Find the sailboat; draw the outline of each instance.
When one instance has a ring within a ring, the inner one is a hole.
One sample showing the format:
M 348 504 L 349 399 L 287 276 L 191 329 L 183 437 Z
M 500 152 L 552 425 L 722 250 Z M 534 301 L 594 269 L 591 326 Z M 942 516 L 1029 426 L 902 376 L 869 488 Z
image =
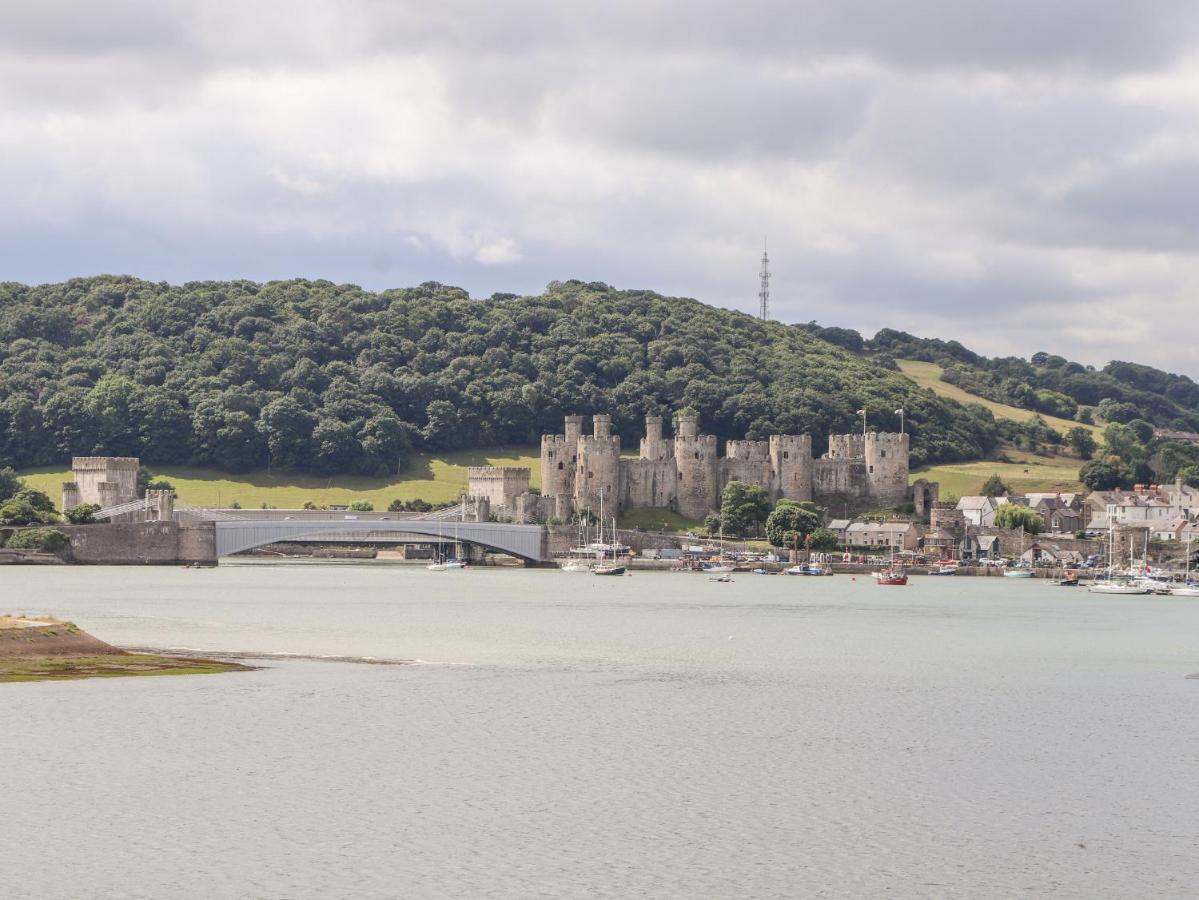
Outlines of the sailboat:
M 561 566 L 562 572 L 591 572 L 591 563 L 579 554 L 589 554 L 588 543 L 588 520 L 580 515 L 579 520 L 578 548 L 571 551 L 571 555 Z M 589 508 L 588 514 L 592 514 Z
M 454 529 L 454 556 L 438 560 L 426 567 L 432 571 L 444 571 L 465 569 L 468 562 L 460 557 L 460 548 L 458 528 L 458 520 L 455 520 Z M 465 513 L 465 498 L 463 498 L 460 513 L 460 519 L 464 521 Z
M 734 567 L 726 563 L 724 556 L 723 533 L 722 526 L 719 532 L 719 554 L 717 563 L 713 564 L 709 563 L 703 566 L 703 571 L 710 575 L 729 575 L 734 571 Z
M 1187 543 L 1187 551 L 1185 580 L 1183 586 L 1172 588 L 1169 593 L 1173 596 L 1194 597 L 1199 597 L 1199 586 L 1191 584 L 1190 568 L 1191 562 L 1191 547 L 1192 537 L 1188 534 Z
M 607 548 L 603 541 L 603 490 L 601 487 L 600 496 L 600 519 L 598 527 L 599 540 L 599 555 L 596 565 L 590 569 L 593 575 L 610 576 L 622 576 L 626 573 L 627 567 L 616 562 L 615 556 L 617 544 L 616 525 L 616 518 L 612 517 L 612 538 L 611 547 L 613 551 L 613 561 L 609 563 L 605 562 L 605 555 Z
M 894 531 L 889 531 L 890 559 L 888 565 L 873 575 L 878 585 L 893 586 L 905 586 L 908 582 L 907 572 L 901 567 L 896 564 L 894 541 Z
M 1127 575 L 1114 575 L 1114 534 L 1111 507 L 1108 510 L 1109 528 L 1107 580 L 1093 582 L 1088 587 L 1088 592 L 1104 594 L 1131 595 L 1142 595 L 1150 593 L 1150 589 L 1143 584 Z M 1131 544 L 1130 546 L 1130 565 L 1131 561 Z
M 1032 578 L 1035 574 L 1030 564 L 1023 562 L 1024 546 L 1024 538 L 1025 534 L 1023 526 L 1021 524 L 1020 532 L 1021 536 L 1020 553 L 1021 561 L 1015 566 L 1007 568 L 1002 572 L 1005 577 L 1016 578 Z

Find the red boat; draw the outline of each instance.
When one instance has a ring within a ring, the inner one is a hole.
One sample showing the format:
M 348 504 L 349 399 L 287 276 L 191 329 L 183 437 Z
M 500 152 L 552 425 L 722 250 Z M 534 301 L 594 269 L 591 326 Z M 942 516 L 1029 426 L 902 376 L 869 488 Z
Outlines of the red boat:
M 906 572 L 901 569 L 887 569 L 874 573 L 877 585 L 906 585 L 908 580 Z

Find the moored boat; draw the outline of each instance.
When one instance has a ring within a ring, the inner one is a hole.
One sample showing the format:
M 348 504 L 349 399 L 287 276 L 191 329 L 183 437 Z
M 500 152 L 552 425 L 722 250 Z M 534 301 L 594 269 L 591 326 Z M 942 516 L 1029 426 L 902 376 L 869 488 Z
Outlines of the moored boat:
M 1151 592 L 1148 587 L 1134 579 L 1123 576 L 1117 576 L 1103 581 L 1096 581 L 1088 586 L 1088 591 L 1094 593 L 1128 595 L 1145 595 Z

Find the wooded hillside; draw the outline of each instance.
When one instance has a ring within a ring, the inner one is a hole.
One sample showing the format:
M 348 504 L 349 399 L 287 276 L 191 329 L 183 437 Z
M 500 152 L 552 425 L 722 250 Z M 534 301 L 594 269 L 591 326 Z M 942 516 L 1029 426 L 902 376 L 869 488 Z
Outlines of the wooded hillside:
M 26 467 L 61 463 L 74 454 L 138 455 L 149 464 L 196 464 L 237 472 L 270 465 L 328 473 L 392 473 L 412 448 L 436 450 L 535 442 L 541 433 L 559 431 L 564 413 L 611 412 L 627 446 L 635 446 L 645 413 L 669 414 L 688 406 L 699 413 L 704 429 L 724 438 L 810 432 L 821 449 L 828 434 L 860 427 L 855 411 L 866 407 L 872 426 L 898 429 L 897 408 L 904 407 L 914 444 L 914 463 L 977 458 L 993 450 L 1001 436 L 988 411 L 936 397 L 885 366 L 836 346 L 801 326 L 770 323 L 689 300 L 578 282 L 552 283 L 541 296 L 471 300 L 464 291 L 434 283 L 376 293 L 322 281 L 156 283 L 104 276 L 41 286 L 0 284 L 0 466 Z

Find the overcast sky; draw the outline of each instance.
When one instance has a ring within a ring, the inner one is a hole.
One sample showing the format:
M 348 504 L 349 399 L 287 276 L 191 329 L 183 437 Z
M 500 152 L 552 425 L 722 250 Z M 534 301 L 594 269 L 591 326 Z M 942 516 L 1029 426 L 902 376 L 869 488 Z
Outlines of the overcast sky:
M 1191 0 L 901 0 L 618 2 L 243 0 L 7 0 L 0 5 L 0 279 L 41 282 L 106 271 L 159 279 L 323 277 L 378 288 L 438 280 L 485 297 L 496 291 L 535 293 L 552 279 L 598 280 L 755 312 L 758 260 L 769 237 L 775 318 L 852 326 L 868 335 L 884 326 L 953 339 L 988 353 L 1024 355 L 1044 348 L 1091 364 L 1131 358 L 1199 376 L 1199 16 Z

